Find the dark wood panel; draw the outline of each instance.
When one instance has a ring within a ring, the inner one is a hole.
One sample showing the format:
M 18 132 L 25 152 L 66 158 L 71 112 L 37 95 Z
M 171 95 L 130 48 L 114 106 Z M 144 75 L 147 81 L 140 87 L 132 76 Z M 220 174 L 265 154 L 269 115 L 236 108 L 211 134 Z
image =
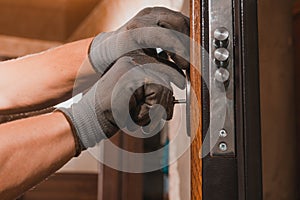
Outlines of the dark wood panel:
M 132 200 L 130 199 L 138 200 L 142 200 L 143 190 L 143 174 L 128 173 L 116 170 L 104 165 L 100 166 L 102 172 L 99 175 L 99 196 L 98 200 Z M 143 143 L 141 139 L 131 137 L 126 134 L 120 132 L 109 140 L 117 146 L 125 150 L 133 152 L 143 152 Z M 120 167 L 125 164 L 121 160 L 130 159 L 121 154 L 116 155 L 112 155 L 111 151 L 106 143 L 110 141 L 105 141 L 104 148 L 104 159 L 116 159 L 115 162 L 119 163 Z M 138 164 L 139 163 L 131 162 L 134 164 Z
M 153 172 L 145 173 L 128 173 L 116 170 L 104 165 L 101 165 L 100 168 L 101 173 L 99 173 L 99 196 L 98 200 L 152 200 L 163 199 L 163 172 L 159 170 Z M 135 138 L 124 133 L 120 132 L 109 140 L 120 148 L 124 149 L 124 150 L 137 153 L 150 152 L 154 151 L 161 147 L 160 134 L 158 134 L 150 138 L 144 139 L 139 138 Z M 125 164 L 134 165 L 134 167 L 139 167 L 143 168 L 145 164 L 144 161 L 138 160 L 132 160 L 133 158 L 128 157 L 124 154 L 120 153 L 121 154 L 112 153 L 108 146 L 107 141 L 105 141 L 104 148 L 104 159 L 115 159 L 114 163 L 119 163 L 120 166 L 124 166 Z
M 300 79 L 296 77 L 298 76 L 296 75 L 300 75 L 300 61 L 299 63 L 298 59 L 300 56 L 300 37 L 299 39 L 300 31 L 300 1 L 296 1 L 294 8 L 293 15 L 294 13 L 293 20 L 293 30 L 294 50 L 295 76 L 296 76 L 295 80 L 296 86 L 295 84 L 296 105 L 296 135 L 296 141 L 300 141 L 300 106 L 298 102 L 300 102 Z M 297 177 L 299 177 L 300 173 L 300 160 L 298 156 L 296 163 L 297 165 Z M 300 186 L 300 182 L 297 178 L 297 185 L 296 187 L 298 192 L 297 193 L 297 198 L 300 198 L 300 191 L 299 193 Z M 297 145 L 297 154 L 300 155 L 300 145 Z
M 77 174 L 59 173 L 61 174 L 56 174 L 52 176 L 47 180 L 37 186 L 33 189 L 25 193 L 21 200 L 97 200 L 97 188 L 98 174 Z
M 98 189 L 99 191 L 98 200 L 120 200 L 121 198 L 122 185 L 121 182 L 122 181 L 121 176 L 121 172 L 117 170 L 111 168 L 107 166 L 100 163 L 99 184 Z M 109 140 L 117 146 L 120 146 L 122 142 L 122 138 L 120 133 L 118 133 Z M 103 151 L 104 155 L 104 160 L 107 159 L 112 159 L 110 155 L 110 152 L 106 143 L 109 141 L 104 141 L 104 147 Z M 118 162 L 121 162 L 120 158 L 118 157 L 113 158 L 120 161 Z

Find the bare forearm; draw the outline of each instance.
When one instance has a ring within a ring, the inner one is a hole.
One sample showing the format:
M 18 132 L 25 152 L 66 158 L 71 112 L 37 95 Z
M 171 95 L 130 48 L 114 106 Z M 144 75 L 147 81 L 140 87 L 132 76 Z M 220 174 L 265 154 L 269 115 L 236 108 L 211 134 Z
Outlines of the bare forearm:
M 86 39 L 73 43 L 67 44 L 57 48 L 49 50 L 45 52 L 10 61 L 0 63 L 0 114 L 7 114 L 16 113 L 40 109 L 51 106 L 66 100 L 71 97 L 74 84 L 74 81 L 86 82 L 90 81 L 91 77 L 94 73 L 92 68 L 89 63 L 82 64 L 87 60 L 88 49 L 92 39 Z
M 17 121 L 1 125 L 0 128 L 0 182 L 0 199 L 13 199 L 40 182 L 60 168 L 75 155 L 75 145 L 73 136 L 69 124 L 62 113 L 58 112 L 54 112 L 54 113 Z

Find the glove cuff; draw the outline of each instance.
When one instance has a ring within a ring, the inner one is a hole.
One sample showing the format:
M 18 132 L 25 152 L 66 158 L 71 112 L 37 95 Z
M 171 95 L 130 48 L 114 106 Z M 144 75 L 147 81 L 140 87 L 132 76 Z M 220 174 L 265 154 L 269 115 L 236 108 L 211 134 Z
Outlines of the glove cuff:
M 69 115 L 66 114 L 66 112 L 63 112 L 61 107 L 61 109 L 57 109 L 53 111 L 56 112 L 61 112 L 65 117 L 69 124 L 70 125 L 72 134 L 74 139 L 75 145 L 75 156 L 73 157 L 78 157 L 84 149 L 85 151 L 86 149 L 82 143 L 80 139 L 76 133 L 76 130 L 71 119 Z
M 105 55 L 107 51 L 106 45 L 105 41 L 113 34 L 110 32 L 105 32 L 98 34 L 92 41 L 90 44 L 88 56 L 89 60 L 92 65 L 92 66 L 95 71 L 96 72 L 102 74 L 107 71 L 108 66 L 112 63 L 110 63 L 107 62 L 107 55 Z
M 63 112 L 69 122 L 70 123 L 73 130 L 72 131 L 75 137 L 76 147 L 76 156 L 80 154 L 81 151 L 86 149 L 90 147 L 93 147 L 103 139 L 107 138 L 106 137 L 98 121 L 95 111 L 89 106 L 85 104 L 75 104 L 70 108 L 58 108 L 59 111 Z

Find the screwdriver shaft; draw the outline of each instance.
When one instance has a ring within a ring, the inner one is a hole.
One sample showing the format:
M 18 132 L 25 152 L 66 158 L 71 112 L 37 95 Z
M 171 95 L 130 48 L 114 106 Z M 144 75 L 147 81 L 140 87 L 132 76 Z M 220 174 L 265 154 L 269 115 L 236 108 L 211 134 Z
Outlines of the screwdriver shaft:
M 172 102 L 174 102 L 174 104 L 186 104 L 186 100 L 184 99 L 176 99 Z

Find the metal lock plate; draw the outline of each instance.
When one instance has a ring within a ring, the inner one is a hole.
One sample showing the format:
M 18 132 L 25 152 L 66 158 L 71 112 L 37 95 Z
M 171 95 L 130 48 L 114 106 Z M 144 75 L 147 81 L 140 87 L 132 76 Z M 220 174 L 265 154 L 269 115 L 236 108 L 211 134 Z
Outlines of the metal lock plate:
M 214 157 L 223 156 L 235 156 L 235 134 L 234 89 L 234 65 L 233 58 L 234 60 L 233 31 L 233 4 L 232 0 L 209 0 L 209 50 L 209 80 L 210 102 L 210 125 L 209 129 L 210 141 L 210 155 Z

